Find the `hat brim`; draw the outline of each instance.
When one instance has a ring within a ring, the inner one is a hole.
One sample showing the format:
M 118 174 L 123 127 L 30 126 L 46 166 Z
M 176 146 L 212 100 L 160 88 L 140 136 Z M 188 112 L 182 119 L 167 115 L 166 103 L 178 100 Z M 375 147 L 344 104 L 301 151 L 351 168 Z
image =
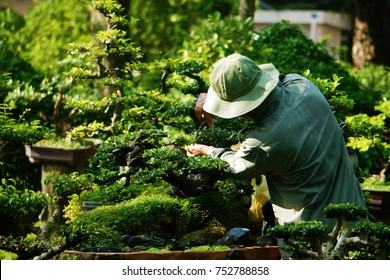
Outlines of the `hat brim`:
M 270 63 L 268 64 L 264 64 L 257 66 L 261 69 L 262 73 L 260 78 L 253 88 L 246 94 L 230 101 L 226 101 L 221 99 L 211 86 L 209 87 L 206 101 L 203 107 L 203 110 L 213 115 L 223 118 L 228 119 L 244 115 L 259 106 L 267 97 L 277 84 L 279 79 L 279 71 Z

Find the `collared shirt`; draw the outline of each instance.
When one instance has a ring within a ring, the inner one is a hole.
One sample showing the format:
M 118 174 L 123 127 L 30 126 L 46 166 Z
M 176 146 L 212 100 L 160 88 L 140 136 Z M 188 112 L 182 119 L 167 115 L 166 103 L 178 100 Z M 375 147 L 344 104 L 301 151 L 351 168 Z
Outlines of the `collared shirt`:
M 319 220 L 333 227 L 335 219 L 331 220 L 325 217 L 322 210 L 330 203 L 353 203 L 359 206 L 365 205 L 361 188 L 355 176 L 353 166 L 346 148 L 341 128 L 333 114 L 329 104 L 318 88 L 307 79 L 297 74 L 288 74 L 278 85 L 257 110 L 255 118 L 255 128 L 247 134 L 240 146 L 238 151 L 228 151 L 218 148 L 214 149 L 210 156 L 220 158 L 229 163 L 229 172 L 243 178 L 252 178 L 266 175 L 271 200 L 276 209 L 275 214 L 280 224 L 302 220 Z M 283 209 L 282 214 L 279 208 Z

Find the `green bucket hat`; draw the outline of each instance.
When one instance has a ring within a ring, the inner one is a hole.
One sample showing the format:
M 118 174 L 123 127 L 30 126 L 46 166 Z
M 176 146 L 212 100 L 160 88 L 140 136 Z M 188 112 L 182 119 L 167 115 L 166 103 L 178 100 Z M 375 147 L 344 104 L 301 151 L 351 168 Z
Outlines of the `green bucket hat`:
M 263 64 L 258 66 L 249 58 L 245 56 L 237 54 L 232 54 L 218 61 L 215 65 L 210 75 L 210 86 L 208 90 L 207 98 L 203 108 L 208 113 L 227 119 L 237 117 L 246 114 L 260 105 L 277 85 L 279 78 L 279 71 L 271 64 Z

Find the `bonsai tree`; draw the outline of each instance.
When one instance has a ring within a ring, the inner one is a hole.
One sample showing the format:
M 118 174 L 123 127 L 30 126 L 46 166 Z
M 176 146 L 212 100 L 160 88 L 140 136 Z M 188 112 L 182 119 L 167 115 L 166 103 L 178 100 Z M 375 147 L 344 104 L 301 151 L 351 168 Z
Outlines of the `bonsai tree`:
M 296 224 L 280 225 L 273 227 L 267 231 L 273 237 L 282 239 L 287 244 L 286 249 L 291 255 L 291 259 L 389 259 L 390 239 L 390 227 L 382 223 L 374 223 L 362 220 L 367 217 L 368 209 L 350 204 L 330 204 L 323 210 L 327 218 L 336 218 L 337 221 L 334 227 L 330 232 L 327 226 L 321 222 L 317 221 L 301 221 Z
M 196 135 L 186 134 L 193 132 L 195 127 L 193 119 L 188 115 L 192 108 L 178 99 L 169 95 L 168 91 L 174 90 L 170 82 L 180 76 L 195 80 L 198 88 L 204 90 L 205 84 L 197 75 L 203 68 L 201 64 L 189 61 L 184 63 L 162 62 L 155 66 L 163 72 L 161 90 L 141 91 L 134 86 L 135 74 L 144 72 L 146 68 L 139 60 L 141 56 L 140 49 L 132 44 L 126 33 L 121 27 L 126 26 L 126 19 L 119 15 L 123 9 L 114 1 L 95 1 L 94 5 L 106 18 L 106 30 L 99 31 L 96 35 L 96 40 L 86 44 L 74 45 L 70 51 L 74 55 L 91 56 L 96 64 L 81 64 L 69 71 L 72 81 L 63 86 L 71 91 L 75 81 L 90 80 L 108 92 L 107 96 L 99 100 L 66 100 L 66 108 L 82 119 L 100 112 L 101 118 L 86 125 L 75 127 L 68 133 L 68 138 L 77 139 L 99 133 L 106 140 L 92 160 L 86 174 L 71 173 L 45 178 L 45 183 L 51 183 L 57 195 L 52 199 L 56 209 L 47 224 L 36 237 L 32 247 L 31 240 L 26 245 L 22 239 L 16 251 L 24 257 L 47 251 L 46 257 L 75 243 L 76 233 L 58 221 L 63 220 L 62 209 L 68 209 L 66 216 L 71 216 L 71 204 L 68 199 L 77 199 L 77 195 L 98 196 L 99 191 L 107 192 L 110 188 L 121 189 L 125 197 L 106 199 L 105 203 L 114 204 L 126 198 L 131 199 L 150 188 L 154 184 L 164 186 L 165 192 L 169 190 L 177 196 L 190 196 L 215 189 L 214 184 L 221 175 L 223 163 L 187 158 L 183 153 L 183 146 L 196 140 Z M 193 84 L 186 88 L 193 93 L 199 92 Z M 7 240 L 3 244 L 8 244 L 15 241 Z M 125 179 L 124 184 L 120 184 L 121 177 Z M 56 235 L 64 235 L 59 240 Z M 69 80 L 60 78 L 63 82 Z M 201 135 L 198 129 L 197 136 Z

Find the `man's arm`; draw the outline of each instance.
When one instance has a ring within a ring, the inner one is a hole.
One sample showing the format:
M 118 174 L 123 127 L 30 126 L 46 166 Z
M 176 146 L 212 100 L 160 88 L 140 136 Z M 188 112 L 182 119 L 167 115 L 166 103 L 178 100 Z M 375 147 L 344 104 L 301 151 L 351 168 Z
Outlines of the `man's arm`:
M 198 97 L 194 105 L 194 111 L 197 118 L 200 122 L 201 123 L 206 123 L 208 127 L 211 127 L 212 125 L 212 115 L 203 110 L 203 107 L 207 97 L 207 94 L 205 93 L 201 93 Z

